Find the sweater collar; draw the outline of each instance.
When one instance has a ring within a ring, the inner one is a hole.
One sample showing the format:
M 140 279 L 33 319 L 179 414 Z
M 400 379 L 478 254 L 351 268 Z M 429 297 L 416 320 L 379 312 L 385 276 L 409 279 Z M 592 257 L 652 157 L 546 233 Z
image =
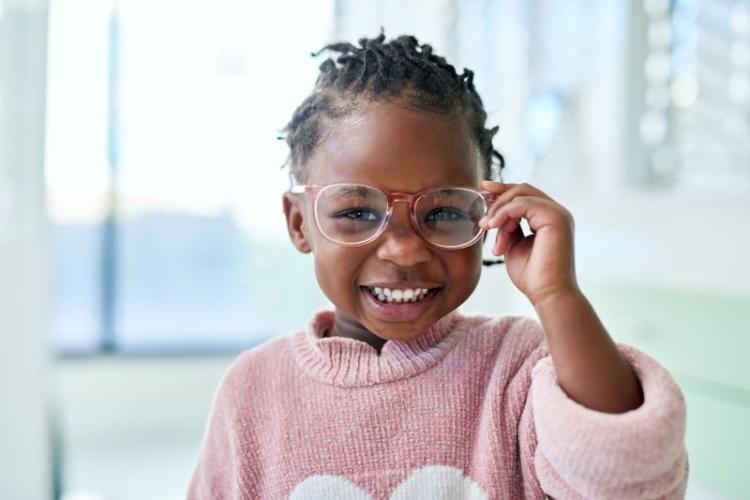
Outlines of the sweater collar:
M 459 319 L 459 312 L 454 310 L 439 320 L 427 331 L 418 337 L 410 340 L 386 340 L 379 355 L 375 348 L 362 340 L 340 337 L 323 337 L 323 332 L 332 327 L 335 319 L 335 312 L 330 309 L 316 312 L 305 329 L 293 336 L 293 346 L 296 360 L 300 367 L 309 375 L 319 381 L 338 386 L 368 386 L 410 377 L 427 369 L 436 363 L 455 345 L 458 335 L 448 335 L 455 327 Z

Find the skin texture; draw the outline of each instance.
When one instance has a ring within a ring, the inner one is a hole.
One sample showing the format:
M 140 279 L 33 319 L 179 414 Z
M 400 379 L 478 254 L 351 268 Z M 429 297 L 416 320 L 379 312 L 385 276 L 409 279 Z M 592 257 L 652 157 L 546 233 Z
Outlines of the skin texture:
M 506 256 L 506 269 L 514 285 L 532 302 L 542 324 L 561 387 L 574 401 L 596 410 L 617 413 L 637 408 L 644 401 L 639 381 L 615 345 L 576 282 L 574 259 L 574 225 L 571 213 L 533 185 L 482 181 L 481 187 L 500 194 L 480 224 L 488 231 L 498 229 L 494 254 Z M 343 336 L 367 342 L 379 351 L 388 339 L 413 339 L 428 330 L 436 321 L 463 303 L 473 293 L 481 274 L 481 242 L 462 250 L 440 250 L 426 244 L 411 227 L 407 204 L 396 203 L 391 224 L 375 242 L 359 247 L 346 247 L 332 243 L 320 234 L 312 215 L 312 201 L 303 196 L 284 193 L 283 202 L 290 238 L 299 251 L 314 254 L 316 278 L 323 292 L 336 307 L 336 321 L 329 336 Z M 417 192 L 428 187 L 454 185 L 479 187 L 480 159 L 476 145 L 459 119 L 412 109 L 393 103 L 364 103 L 358 112 L 328 125 L 327 133 L 305 166 L 307 184 L 326 184 L 336 182 L 368 183 L 385 191 Z M 383 321 L 371 315 L 360 285 L 417 280 L 443 287 L 426 313 L 414 322 Z M 519 224 L 522 218 L 527 220 L 533 234 L 524 236 Z

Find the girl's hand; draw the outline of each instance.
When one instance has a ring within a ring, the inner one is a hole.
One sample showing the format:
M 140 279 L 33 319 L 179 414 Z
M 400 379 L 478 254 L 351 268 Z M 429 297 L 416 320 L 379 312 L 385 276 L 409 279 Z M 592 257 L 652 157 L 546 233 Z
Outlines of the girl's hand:
M 537 188 L 527 184 L 514 184 L 489 181 L 482 181 L 481 188 L 499 194 L 478 225 L 486 230 L 494 228 L 498 229 L 493 251 L 495 255 L 505 255 L 505 265 L 512 281 L 527 297 L 535 307 L 547 298 L 563 293 L 580 293 L 575 276 L 573 239 L 574 231 L 573 217 L 566 209 Z M 522 217 L 527 220 L 532 234 L 524 236 L 520 223 Z
M 493 253 L 505 256 L 507 271 L 512 281 L 531 301 L 540 319 L 560 385 L 566 394 L 581 405 L 599 411 L 619 413 L 635 409 L 643 403 L 643 395 L 639 380 L 629 363 L 615 345 L 591 305 L 579 290 L 575 277 L 573 240 L 574 226 L 572 215 L 543 192 L 527 184 L 508 184 L 484 181 L 481 187 L 498 195 L 479 226 L 487 230 L 497 227 L 498 231 Z M 532 233 L 524 237 L 520 224 L 522 218 L 527 220 Z

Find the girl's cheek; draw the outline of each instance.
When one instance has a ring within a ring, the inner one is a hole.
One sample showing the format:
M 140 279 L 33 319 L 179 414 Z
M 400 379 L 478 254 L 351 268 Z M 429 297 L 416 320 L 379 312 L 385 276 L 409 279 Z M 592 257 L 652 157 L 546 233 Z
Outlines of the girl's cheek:
M 351 283 L 357 279 L 355 272 L 357 256 L 353 249 L 323 242 L 318 242 L 315 254 L 315 267 L 318 280 L 321 286 L 325 285 L 324 290 L 332 292 L 339 291 L 350 287 Z
M 449 267 L 452 270 L 451 279 L 459 282 L 461 288 L 466 290 L 467 295 L 471 294 L 478 284 L 481 275 L 482 267 L 482 246 L 477 244 L 460 252 L 466 252 Z

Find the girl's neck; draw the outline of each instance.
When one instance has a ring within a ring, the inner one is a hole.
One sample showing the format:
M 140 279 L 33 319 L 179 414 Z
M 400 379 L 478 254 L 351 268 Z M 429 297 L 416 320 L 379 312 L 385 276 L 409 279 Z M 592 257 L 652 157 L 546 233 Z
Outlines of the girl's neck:
M 335 321 L 330 330 L 324 332 L 324 337 L 340 337 L 349 338 L 365 342 L 375 348 L 379 355 L 383 346 L 387 340 L 379 337 L 367 329 L 358 322 L 336 307 Z

